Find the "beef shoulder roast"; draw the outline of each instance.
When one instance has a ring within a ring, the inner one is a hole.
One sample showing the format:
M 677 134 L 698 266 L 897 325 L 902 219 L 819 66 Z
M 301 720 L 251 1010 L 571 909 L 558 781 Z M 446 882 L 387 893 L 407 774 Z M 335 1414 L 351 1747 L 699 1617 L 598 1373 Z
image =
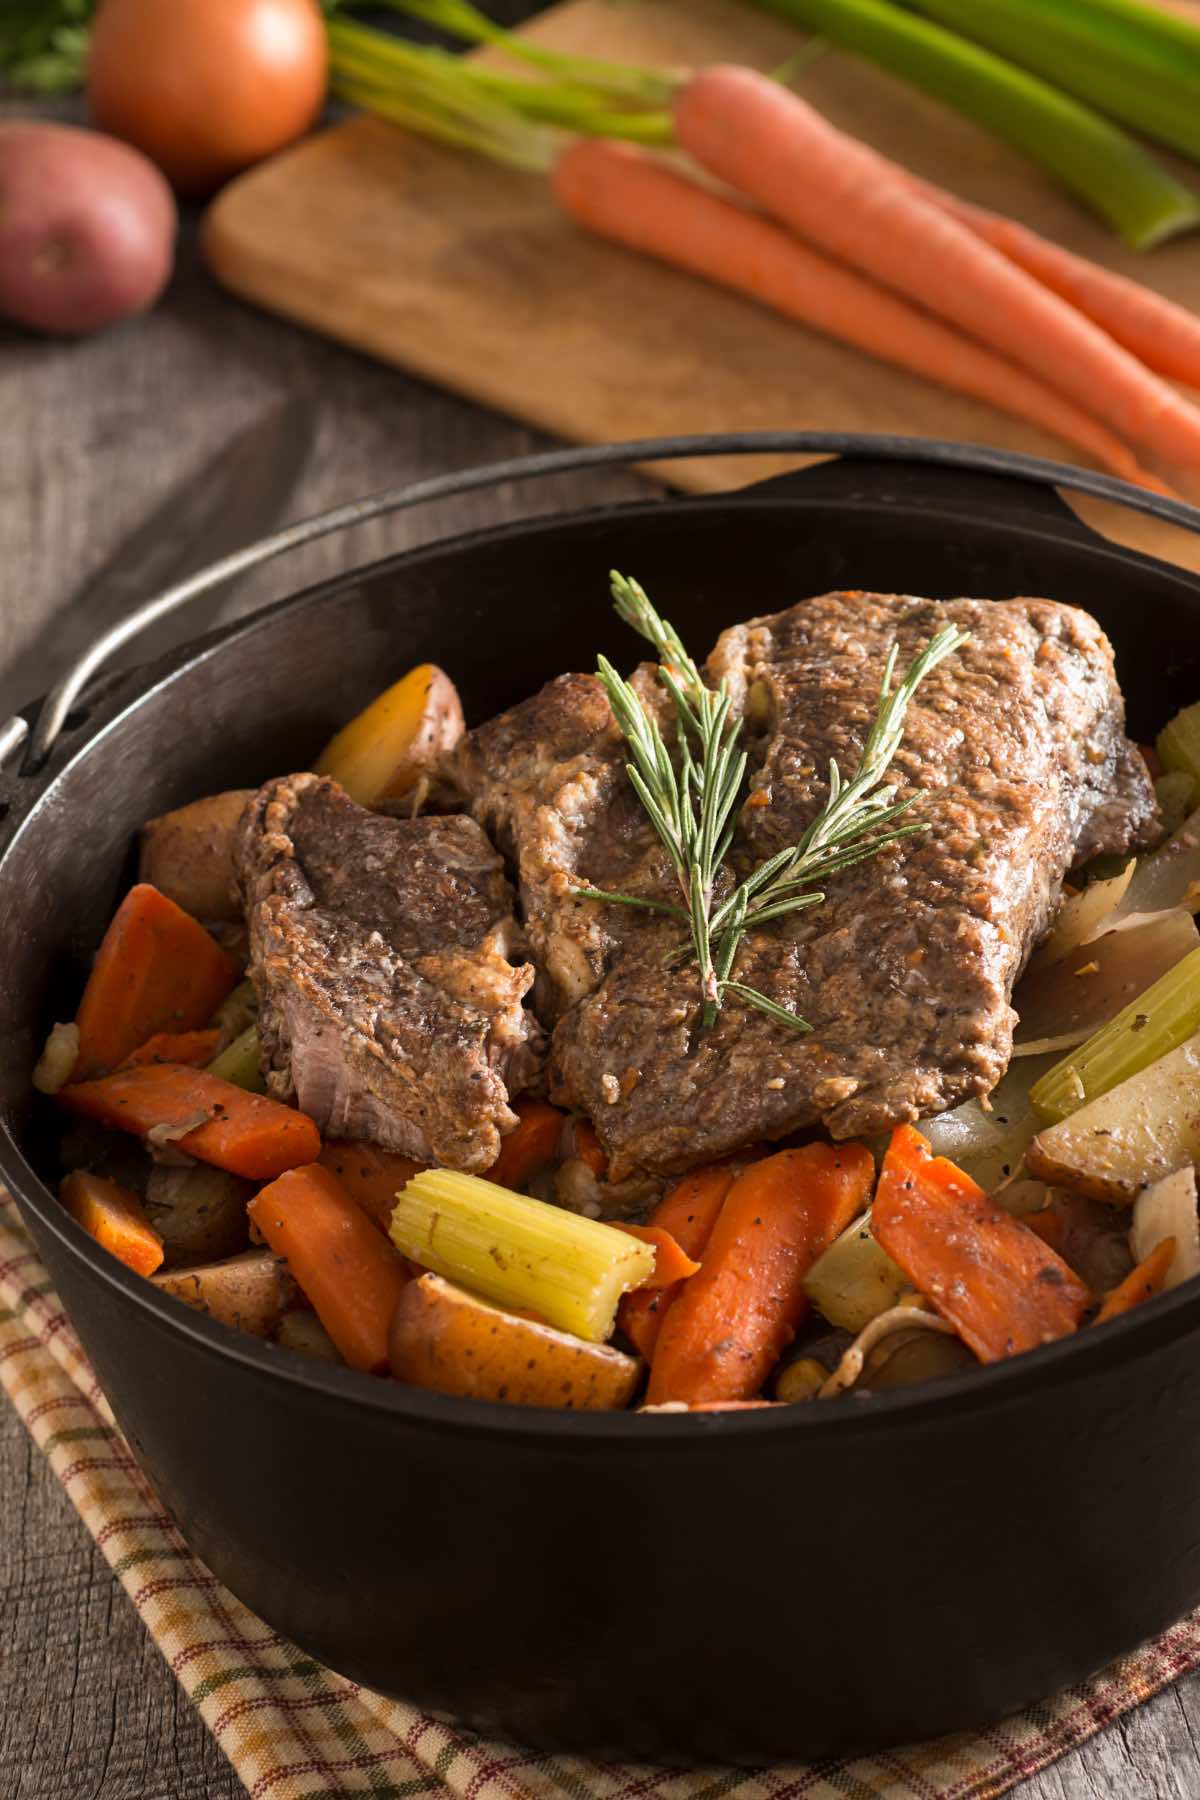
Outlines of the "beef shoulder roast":
M 363 1138 L 423 1161 L 471 1171 L 487 1169 L 497 1157 L 501 1135 L 517 1123 L 509 1099 L 527 1085 L 540 1064 L 541 1033 L 523 999 L 533 981 L 500 859 L 477 824 L 463 816 L 401 820 L 377 815 L 355 804 L 334 781 L 303 773 L 270 782 L 253 798 L 243 818 L 237 850 L 238 878 L 247 909 L 252 978 L 260 1000 L 259 1033 L 270 1091 L 296 1103 L 332 1136 Z
M 797 841 L 827 797 L 829 759 L 851 773 L 874 715 L 885 657 L 895 641 L 901 670 L 943 625 L 958 624 L 971 639 L 925 681 L 909 711 L 893 774 L 902 795 L 922 791 L 911 816 L 929 829 L 830 879 L 826 903 L 748 933 L 733 973 L 810 1023 L 804 1036 L 731 996 L 711 1029 L 699 1029 L 695 967 L 665 961 L 658 938 L 619 945 L 602 982 L 557 1023 L 552 1052 L 552 1093 L 592 1118 L 617 1177 L 635 1168 L 666 1173 L 699 1164 L 759 1138 L 775 1139 L 820 1122 L 836 1137 L 867 1133 L 942 1110 L 995 1085 L 1011 1056 L 1013 983 L 1058 904 L 1064 872 L 1087 857 L 1144 843 L 1155 821 L 1154 795 L 1142 761 L 1127 740 L 1111 648 L 1094 619 L 1073 608 L 1038 599 L 940 601 L 843 591 L 825 595 L 724 632 L 708 663 L 711 679 L 727 681 L 757 765 L 734 852 L 746 867 Z
M 535 996 L 539 1013 L 549 1023 L 594 990 L 622 945 L 655 942 L 662 934 L 660 916 L 638 909 L 594 902 L 579 895 L 587 884 L 650 898 L 678 899 L 672 869 L 626 776 L 627 752 L 599 680 L 590 675 L 565 673 L 528 700 L 467 734 L 447 764 L 446 775 L 456 796 L 488 832 L 516 869 L 530 949 L 540 972 Z M 644 704 L 667 722 L 666 698 L 647 667 L 632 678 Z

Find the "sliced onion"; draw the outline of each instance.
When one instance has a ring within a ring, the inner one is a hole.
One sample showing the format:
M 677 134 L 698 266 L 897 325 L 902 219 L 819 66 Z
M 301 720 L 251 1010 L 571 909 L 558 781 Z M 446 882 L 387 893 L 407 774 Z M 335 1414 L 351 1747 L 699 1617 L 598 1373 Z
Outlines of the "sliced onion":
M 1072 1048 L 1108 1022 L 1197 946 L 1197 929 L 1191 914 L 1177 908 L 1131 922 L 1132 929 L 1111 930 L 1095 940 L 1079 947 L 1050 967 L 1028 973 L 1018 984 L 1012 1000 L 1019 1017 L 1013 1056 L 1019 1057 Z
M 1165 1238 L 1174 1237 L 1177 1247 L 1164 1286 L 1166 1291 L 1200 1273 L 1200 1219 L 1198 1215 L 1196 1173 L 1193 1167 L 1185 1167 L 1161 1179 L 1143 1191 L 1135 1203 L 1130 1234 L 1130 1244 L 1135 1264 L 1140 1264 Z
M 1031 971 L 1047 968 L 1099 933 L 1121 902 L 1132 882 L 1137 866 L 1136 859 L 1131 858 L 1119 875 L 1110 879 L 1091 882 L 1082 891 L 1070 895 L 1062 902 L 1049 935 L 1036 951 L 1027 968 Z

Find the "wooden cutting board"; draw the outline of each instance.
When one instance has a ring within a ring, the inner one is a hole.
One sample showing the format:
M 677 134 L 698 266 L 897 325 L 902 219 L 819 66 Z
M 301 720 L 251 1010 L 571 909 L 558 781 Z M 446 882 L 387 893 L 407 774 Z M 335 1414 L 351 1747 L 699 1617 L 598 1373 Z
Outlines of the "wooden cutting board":
M 581 234 L 558 213 L 542 180 L 416 139 L 371 118 L 357 118 L 315 136 L 236 181 L 216 200 L 206 222 L 206 253 L 220 281 L 255 302 L 567 440 L 593 442 L 713 430 L 815 428 L 909 434 L 969 441 L 1079 462 L 1079 453 L 1033 428 L 783 320 L 753 303 Z M 799 76 L 799 90 L 833 120 L 919 173 L 996 208 L 1200 311 L 1200 233 L 1141 257 L 1123 246 L 1027 161 L 959 115 L 857 59 L 829 51 Z M 567 0 L 525 27 L 528 37 L 567 50 L 659 66 L 734 59 L 772 70 L 794 54 L 801 40 L 795 30 L 735 0 Z M 736 458 L 659 466 L 657 474 L 693 490 L 732 488 L 785 466 L 786 459 Z M 1086 515 L 1114 535 L 1200 568 L 1200 546 L 1180 532 L 1088 506 Z M 1200 5 L 1174 0 L 1175 9 L 1200 18 Z

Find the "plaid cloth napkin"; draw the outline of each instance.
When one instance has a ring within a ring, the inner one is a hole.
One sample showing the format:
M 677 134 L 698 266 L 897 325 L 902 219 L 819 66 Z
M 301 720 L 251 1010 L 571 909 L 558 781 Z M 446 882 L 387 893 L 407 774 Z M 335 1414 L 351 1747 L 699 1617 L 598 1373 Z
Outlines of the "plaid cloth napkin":
M 329 1800 L 345 1794 L 399 1800 L 426 1793 L 463 1800 L 860 1800 L 983 1800 L 1003 1793 L 1200 1663 L 1200 1613 L 1096 1677 L 977 1735 L 961 1734 L 885 1754 L 753 1773 L 711 1767 L 684 1772 L 529 1752 L 486 1740 L 352 1684 L 306 1657 L 241 1605 L 190 1552 L 135 1465 L 10 1198 L 0 1190 L 0 1381 L 167 1660 L 254 1800 Z

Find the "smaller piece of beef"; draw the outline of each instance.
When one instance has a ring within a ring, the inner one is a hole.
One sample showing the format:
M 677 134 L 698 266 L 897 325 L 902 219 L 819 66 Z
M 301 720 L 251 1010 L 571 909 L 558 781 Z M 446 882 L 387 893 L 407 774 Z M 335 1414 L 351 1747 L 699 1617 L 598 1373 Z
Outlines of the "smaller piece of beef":
M 541 1064 L 541 1030 L 523 1001 L 534 979 L 499 858 L 478 826 L 465 816 L 391 819 L 357 806 L 333 780 L 301 774 L 268 782 L 247 807 L 239 834 L 235 863 L 250 933 L 250 972 L 260 1001 L 259 1036 L 271 1092 L 298 1103 L 329 1135 L 364 1139 L 422 1161 L 470 1171 L 485 1170 L 495 1161 L 503 1134 L 517 1123 L 509 1099 L 528 1085 Z

